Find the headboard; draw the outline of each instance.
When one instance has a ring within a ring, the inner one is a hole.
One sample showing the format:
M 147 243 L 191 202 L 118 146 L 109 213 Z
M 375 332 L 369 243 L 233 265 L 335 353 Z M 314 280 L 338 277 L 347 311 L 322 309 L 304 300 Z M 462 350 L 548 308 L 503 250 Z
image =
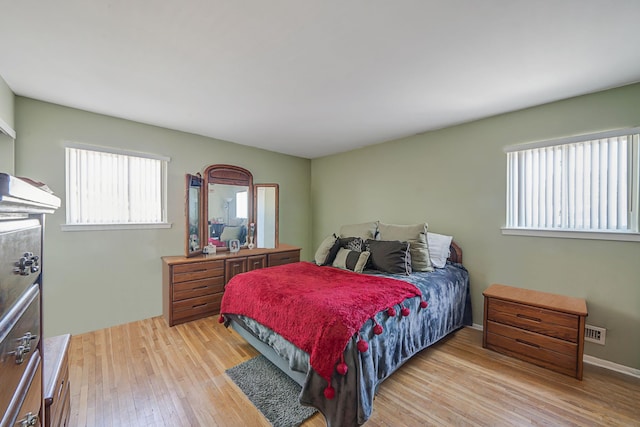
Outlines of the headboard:
M 450 247 L 450 254 L 448 260 L 452 262 L 462 264 L 462 249 L 456 243 L 452 241 Z

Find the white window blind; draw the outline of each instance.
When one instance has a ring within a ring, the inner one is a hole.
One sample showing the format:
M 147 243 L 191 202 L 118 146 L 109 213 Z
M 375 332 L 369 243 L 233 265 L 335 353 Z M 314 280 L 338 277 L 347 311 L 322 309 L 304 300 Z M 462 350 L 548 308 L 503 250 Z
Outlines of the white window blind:
M 507 147 L 507 228 L 617 232 L 638 233 L 638 136 L 640 128 L 635 128 L 559 140 Z
M 99 224 L 103 225 L 114 224 L 158 224 L 166 222 L 166 171 L 168 159 L 123 152 L 112 152 L 66 146 L 66 169 L 67 225 Z

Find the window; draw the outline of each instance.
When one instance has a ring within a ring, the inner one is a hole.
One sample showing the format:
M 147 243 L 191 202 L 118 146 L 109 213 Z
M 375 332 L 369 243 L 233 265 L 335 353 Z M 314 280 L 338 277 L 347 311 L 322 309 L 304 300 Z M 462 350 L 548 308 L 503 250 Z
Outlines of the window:
M 242 218 L 246 219 L 248 214 L 248 191 L 236 192 L 236 218 Z
M 621 234 L 638 234 L 638 198 L 639 194 L 638 151 L 640 127 L 558 140 L 538 142 L 507 147 L 507 209 L 506 234 L 530 234 L 513 232 L 517 230 L 529 231 L 534 230 L 568 232 L 601 233 L 610 234 L 597 237 L 593 235 L 573 235 L 568 237 L 605 238 L 619 239 Z
M 168 158 L 148 154 L 119 151 L 96 147 L 76 146 L 69 145 L 65 148 L 66 156 L 66 222 L 64 229 L 142 228 L 150 226 L 168 226 L 166 215 L 166 174 Z

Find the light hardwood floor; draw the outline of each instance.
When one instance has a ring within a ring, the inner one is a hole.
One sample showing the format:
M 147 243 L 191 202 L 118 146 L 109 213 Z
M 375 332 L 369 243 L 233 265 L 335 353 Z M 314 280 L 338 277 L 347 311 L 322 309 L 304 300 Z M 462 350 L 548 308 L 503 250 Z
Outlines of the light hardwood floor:
M 260 413 L 226 375 L 225 370 L 258 354 L 235 332 L 222 327 L 215 316 L 169 328 L 161 317 L 144 320 L 72 337 L 70 354 L 71 410 L 70 426 L 270 426 Z M 427 425 L 512 426 L 523 425 L 640 426 L 640 379 L 585 365 L 583 382 L 482 348 L 480 331 L 465 328 L 413 358 L 382 384 L 374 404 L 374 412 L 366 427 Z M 325 425 L 323 417 L 318 413 L 303 425 L 307 427 Z

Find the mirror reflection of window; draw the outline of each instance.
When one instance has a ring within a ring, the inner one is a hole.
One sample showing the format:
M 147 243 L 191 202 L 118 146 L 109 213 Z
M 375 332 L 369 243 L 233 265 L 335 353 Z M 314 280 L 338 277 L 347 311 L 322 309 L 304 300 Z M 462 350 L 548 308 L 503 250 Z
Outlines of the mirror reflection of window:
M 248 192 L 246 191 L 236 193 L 236 218 L 241 218 L 246 219 L 248 216 Z
M 269 186 L 257 186 L 256 191 L 256 220 L 258 225 L 257 230 L 257 247 L 262 248 L 273 248 L 277 246 L 276 240 L 277 214 L 277 187 L 273 185 Z

